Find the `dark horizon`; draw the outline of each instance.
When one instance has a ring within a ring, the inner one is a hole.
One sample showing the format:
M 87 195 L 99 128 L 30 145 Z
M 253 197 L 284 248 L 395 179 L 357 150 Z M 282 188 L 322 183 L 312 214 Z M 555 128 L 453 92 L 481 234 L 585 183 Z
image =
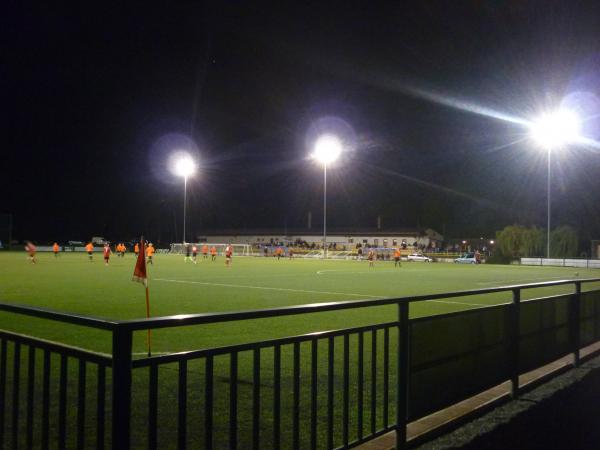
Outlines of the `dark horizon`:
M 306 6 L 238 4 L 178 5 L 153 9 L 128 7 L 103 11 L 84 5 L 74 8 L 9 5 L 1 20 L 8 65 L 2 83 L 6 95 L 2 189 L 7 195 L 0 212 L 13 214 L 13 236 L 18 239 L 47 240 L 89 239 L 93 234 L 119 240 L 143 233 L 156 241 L 175 241 L 181 234 L 183 182 L 168 173 L 164 164 L 170 151 L 183 147 L 196 152 L 201 170 L 188 183 L 188 230 L 224 228 L 304 228 L 308 211 L 312 212 L 313 229 L 322 226 L 322 169 L 308 158 L 312 129 L 342 133 L 348 149 L 339 164 L 328 172 L 328 224 L 332 227 L 375 227 L 378 215 L 386 228 L 431 228 L 449 237 L 491 235 L 508 224 L 546 226 L 546 155 L 527 138 L 527 128 L 511 119 L 530 120 L 541 111 L 564 104 L 576 107 L 585 121 L 583 131 L 591 140 L 600 140 L 600 51 L 600 4 L 554 2 L 422 2 L 409 6 L 391 3 L 375 7 L 351 7 L 344 3 Z M 578 230 L 582 242 L 600 236 L 598 149 L 593 146 L 572 146 L 552 158 L 552 227 L 569 224 Z

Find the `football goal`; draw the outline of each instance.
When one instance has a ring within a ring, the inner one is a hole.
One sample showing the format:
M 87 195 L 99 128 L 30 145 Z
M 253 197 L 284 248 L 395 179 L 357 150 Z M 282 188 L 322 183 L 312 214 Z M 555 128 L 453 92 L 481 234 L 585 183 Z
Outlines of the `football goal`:
M 216 250 L 218 256 L 225 256 L 225 249 L 228 244 L 222 243 L 212 243 L 205 242 L 201 243 L 186 243 L 185 245 L 182 243 L 172 243 L 170 246 L 170 253 L 179 254 L 186 254 L 186 247 L 189 247 L 190 254 L 192 251 L 192 247 L 196 246 L 198 250 L 198 254 L 202 255 L 202 249 L 204 245 L 208 246 L 209 252 L 213 246 Z M 233 248 L 233 256 L 253 256 L 252 247 L 248 244 L 230 244 Z

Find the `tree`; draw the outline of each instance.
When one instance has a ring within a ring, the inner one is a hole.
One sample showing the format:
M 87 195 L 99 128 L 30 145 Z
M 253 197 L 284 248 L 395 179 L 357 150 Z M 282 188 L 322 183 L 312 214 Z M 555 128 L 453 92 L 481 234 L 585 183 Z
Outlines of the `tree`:
M 562 226 L 552 230 L 550 237 L 550 253 L 552 257 L 561 258 L 576 256 L 578 248 L 578 237 L 576 232 L 571 226 Z
M 527 229 L 524 227 L 517 225 L 511 225 L 496 233 L 497 249 L 504 256 L 514 258 L 521 256 L 522 249 L 525 236 Z
M 534 226 L 534 227 L 525 230 L 523 240 L 522 252 L 521 256 L 528 257 L 536 257 L 544 254 L 545 236 L 545 230 Z
M 529 257 L 542 255 L 545 241 L 544 236 L 544 230 L 536 227 L 528 228 L 518 225 L 511 225 L 496 233 L 497 248 L 503 256 L 512 258 L 521 257 Z

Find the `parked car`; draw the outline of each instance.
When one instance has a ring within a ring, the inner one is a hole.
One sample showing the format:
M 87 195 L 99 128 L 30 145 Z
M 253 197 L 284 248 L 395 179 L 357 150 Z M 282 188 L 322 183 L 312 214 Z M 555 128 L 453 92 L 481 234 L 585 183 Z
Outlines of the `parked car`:
M 466 253 L 461 256 L 455 259 L 454 262 L 456 263 L 473 264 L 477 264 L 475 253 Z
M 432 258 L 431 258 L 420 253 L 413 253 L 409 255 L 408 254 L 407 260 L 410 261 L 432 262 Z

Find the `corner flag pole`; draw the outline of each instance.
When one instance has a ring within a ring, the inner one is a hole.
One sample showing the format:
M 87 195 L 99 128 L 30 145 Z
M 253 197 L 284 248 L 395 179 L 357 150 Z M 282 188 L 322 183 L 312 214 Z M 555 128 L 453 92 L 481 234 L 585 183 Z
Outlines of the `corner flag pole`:
M 147 282 L 146 282 L 145 286 L 146 302 L 146 316 L 149 320 L 150 316 L 150 307 L 149 294 L 149 290 Z M 151 330 L 149 327 L 147 330 L 147 337 L 148 357 L 152 356 L 151 355 Z
M 143 283 L 145 287 L 146 301 L 146 317 L 150 319 L 150 311 L 149 290 L 148 286 L 146 260 L 145 258 L 146 254 L 146 248 L 143 235 L 140 240 L 139 250 L 136 263 L 132 280 Z M 151 329 L 147 328 L 147 339 L 148 357 L 151 357 Z

